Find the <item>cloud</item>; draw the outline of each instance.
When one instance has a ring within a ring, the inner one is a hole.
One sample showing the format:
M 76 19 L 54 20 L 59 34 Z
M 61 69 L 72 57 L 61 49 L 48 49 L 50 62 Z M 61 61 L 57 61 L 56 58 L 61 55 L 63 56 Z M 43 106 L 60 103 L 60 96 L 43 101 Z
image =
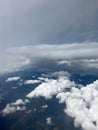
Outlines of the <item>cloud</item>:
M 19 80 L 21 78 L 19 77 L 9 77 L 6 81 L 6 82 L 10 82 Z
M 15 112 L 18 111 L 23 111 L 27 108 L 25 106 L 19 107 L 21 106 L 12 106 L 9 104 L 5 105 L 7 106 L 2 110 L 2 113 L 4 116 Z
M 5 50 L 4 54 L 3 51 L 0 57 L 1 60 L 0 65 L 0 72 L 4 72 L 15 71 L 23 68 L 29 66 L 39 66 L 40 62 L 42 64 L 48 63 L 53 61 L 55 64 L 60 63 L 63 59 L 63 61 L 67 61 L 66 66 L 75 70 L 75 65 L 76 67 L 77 68 L 82 69 L 86 68 L 86 69 L 90 68 L 91 69 L 97 69 L 98 65 L 98 54 L 97 56 L 98 48 L 98 44 L 96 43 L 89 43 L 85 42 L 80 44 L 78 43 L 69 44 L 57 45 L 47 45 L 43 44 L 41 45 L 25 46 L 10 48 L 6 50 Z M 46 59 L 46 62 L 42 62 L 45 61 Z M 40 53 L 37 53 L 38 52 Z
M 40 83 L 42 81 L 38 80 L 28 80 L 24 81 L 24 83 L 25 85 L 32 84 Z
M 50 117 L 49 116 L 46 120 L 46 124 L 49 125 L 53 124 L 52 123 L 52 118 Z
M 52 97 L 53 96 L 60 92 L 61 92 L 67 88 L 70 88 L 75 85 L 74 82 L 72 82 L 69 80 L 67 76 L 61 76 L 60 76 L 58 79 L 54 80 L 56 79 L 48 79 L 47 77 L 46 81 L 41 84 L 32 91 L 26 96 L 29 98 L 38 97 L 43 96 L 41 97 L 45 97 L 45 99 L 51 99 Z M 60 73 L 60 75 L 62 74 L 61 73 L 60 71 L 59 73 L 58 71 L 58 76 L 59 74 Z M 64 72 L 62 72 L 63 73 L 64 75 Z M 66 71 L 65 74 L 65 75 L 66 75 Z
M 52 79 L 56 78 L 57 79 L 61 77 L 64 77 L 69 78 L 70 76 L 70 74 L 66 71 L 58 71 L 60 72 L 57 71 L 55 72 L 47 74 L 43 74 L 45 73 L 41 74 L 41 78 L 40 76 L 39 78 L 45 81 L 47 81 L 47 79 Z
M 13 113 L 17 111 L 22 111 L 26 110 L 26 109 L 25 105 L 30 102 L 28 101 L 30 100 L 26 99 L 23 101 L 22 99 L 18 99 L 18 100 L 15 101 L 17 102 L 13 102 L 11 103 L 6 105 L 6 107 L 0 112 L 5 116 L 9 114 Z
M 43 81 L 47 80 L 46 79 L 45 77 L 38 77 L 38 80 Z
M 61 76 L 61 71 L 59 76 L 59 71 L 58 73 L 58 78 L 55 79 L 47 78 L 45 82 L 44 82 L 27 95 L 28 98 L 37 98 L 42 96 L 43 97 L 46 99 L 51 99 L 54 95 L 59 101 L 59 103 L 65 103 L 65 107 L 64 111 L 66 114 L 74 119 L 74 123 L 75 127 L 82 127 L 82 129 L 87 130 L 97 130 L 98 128 L 98 111 L 97 113 L 98 107 L 98 80 L 97 80 L 90 84 L 85 85 L 87 86 L 80 85 L 82 84 L 77 84 L 70 80 L 68 76 Z M 49 75 L 54 75 L 57 74 L 57 72 L 56 72 L 53 74 L 53 73 Z
M 62 60 L 57 62 L 58 65 L 64 65 L 68 67 L 73 68 L 77 67 L 79 63 L 80 67 L 78 68 L 87 69 L 92 69 L 93 68 L 98 69 L 98 59 L 94 58 L 96 59 L 90 58 L 92 59 L 80 59 L 82 58 L 75 60 L 71 59 L 73 60 Z
M 28 101 L 30 100 L 26 99 L 23 101 L 22 99 L 18 99 L 17 101 L 16 99 L 16 102 L 10 104 L 13 105 L 25 105 L 25 104 L 30 102 Z
M 76 127 L 82 126 L 81 127 L 85 130 L 97 130 L 98 128 L 98 113 L 97 111 L 98 107 L 97 103 L 98 105 L 98 80 L 97 80 L 91 84 L 89 84 L 86 86 L 81 87 L 80 89 L 78 88 L 73 87 L 70 92 L 63 92 L 58 94 L 57 97 L 58 98 L 60 103 L 64 103 L 66 104 L 65 113 L 66 113 L 73 118 L 74 118 L 74 123 Z
M 98 2 L 97 0 L 91 1 L 93 0 L 88 0 L 84 1 L 80 0 L 73 0 L 64 0 L 58 1 L 60 0 L 49 0 L 51 1 L 45 0 L 28 0 L 30 1 L 23 0 L 19 0 L 15 1 L 11 0 L 0 0 L 0 28 L 0 42 L 1 46 L 7 46 L 5 47 L 11 46 L 27 44 L 50 43 L 60 43 L 80 41 L 90 40 L 94 41 L 98 41 L 97 34 L 98 36 L 98 29 L 97 25 L 98 21 L 97 17 L 98 11 L 97 4 L 98 6 Z
M 47 104 L 45 105 L 43 105 L 42 108 L 45 108 L 43 109 L 48 108 L 48 105 Z

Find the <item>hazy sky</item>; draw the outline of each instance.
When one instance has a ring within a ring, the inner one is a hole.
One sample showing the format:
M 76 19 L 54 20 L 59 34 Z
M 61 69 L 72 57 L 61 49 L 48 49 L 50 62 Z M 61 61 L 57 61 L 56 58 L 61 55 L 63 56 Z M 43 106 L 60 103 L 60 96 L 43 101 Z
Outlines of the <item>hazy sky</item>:
M 77 61 L 76 58 L 78 54 L 78 59 L 80 59 L 82 67 L 83 67 L 85 62 L 86 63 L 88 67 L 88 63 L 92 67 L 98 68 L 98 60 L 96 60 L 96 58 L 98 59 L 98 53 L 97 55 L 98 50 L 96 50 L 98 47 L 98 16 L 98 0 L 0 0 L 0 71 L 7 70 L 12 70 L 25 64 L 27 65 L 33 62 L 33 64 L 36 60 L 44 58 L 49 59 L 49 58 L 54 59 L 58 59 L 60 58 L 64 60 L 69 60 L 73 56 L 71 63 L 75 66 Z M 82 42 L 82 46 L 78 43 Z M 70 46 L 71 42 L 72 43 L 74 44 Z M 82 59 L 84 58 L 85 59 L 81 61 L 81 57 Z M 46 44 L 50 44 L 47 47 Z M 64 43 L 64 46 L 60 45 Z M 67 49 L 70 48 L 69 50 Z
M 81 75 L 83 71 L 86 75 L 87 70 L 91 74 L 98 73 L 98 0 L 0 0 L 0 74 L 6 72 L 11 72 L 16 70 L 24 69 L 24 67 L 30 67 L 30 66 L 36 70 L 36 67 L 42 68 L 43 70 L 47 64 L 46 68 L 51 67 L 55 68 L 60 65 L 60 67 L 64 66 L 66 70 L 73 70 L 77 75 L 77 70 Z M 98 118 L 96 118 L 98 114 L 97 110 L 98 108 L 98 95 L 98 87 L 96 87 L 98 84 L 98 80 L 92 84 L 85 86 L 83 90 L 82 87 L 79 89 L 75 86 L 79 86 L 77 84 L 72 88 L 70 92 L 67 93 L 71 95 L 69 97 L 65 95 L 62 85 L 63 82 L 64 88 L 68 83 L 73 85 L 73 82 L 68 79 L 64 79 L 60 81 L 59 79 L 54 82 L 50 81 L 46 83 L 42 83 L 41 87 L 30 93 L 28 97 L 32 97 L 32 93 L 35 96 L 39 94 L 45 95 L 42 93 L 45 92 L 46 97 L 48 88 L 50 93 L 48 96 L 54 95 L 57 90 L 57 98 L 67 103 L 67 107 L 66 112 L 70 116 L 75 118 L 75 126 L 80 126 L 87 130 L 91 129 L 96 130 L 98 129 Z M 16 109 L 21 109 L 16 106 L 16 108 L 13 104 L 11 110 Z M 10 110 L 10 104 L 8 104 L 6 109 Z M 50 87 L 52 84 L 54 88 Z M 93 95 L 91 94 L 93 90 Z M 76 106 L 76 109 L 73 107 Z M 63 94 L 59 92 L 63 92 Z
M 79 42 L 87 40 L 88 41 L 98 41 L 98 12 L 98 0 L 0 0 L 0 47 L 3 46 L 9 46 L 29 44 L 37 44 L 41 43 L 50 44 L 59 44 L 69 42 L 73 43 L 74 42 Z

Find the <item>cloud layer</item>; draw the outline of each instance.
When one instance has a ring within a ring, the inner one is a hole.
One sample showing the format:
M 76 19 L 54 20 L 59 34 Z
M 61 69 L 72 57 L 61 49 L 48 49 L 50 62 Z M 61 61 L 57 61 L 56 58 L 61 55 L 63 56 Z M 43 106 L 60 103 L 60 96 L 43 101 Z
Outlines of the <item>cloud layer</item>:
M 6 79 L 6 82 L 10 82 L 19 80 L 21 78 L 19 77 L 8 77 L 10 78 Z
M 70 82 L 70 80 L 65 76 L 62 76 L 57 79 L 59 80 L 48 79 L 48 78 L 44 81 L 46 82 L 44 82 L 37 87 L 36 87 L 34 91 L 30 92 L 27 96 L 28 98 L 39 97 L 41 96 L 47 98 L 45 99 L 50 99 L 51 98 L 58 93 L 62 92 L 63 91 L 67 88 L 69 88 L 75 85 L 74 82 Z M 66 75 L 66 71 L 65 74 Z M 61 75 L 61 72 L 60 73 Z M 59 76 L 59 73 L 58 74 Z
M 41 45 L 25 46 L 10 48 L 4 51 L 4 52 L 5 53 L 1 52 L 0 59 L 1 59 L 0 66 L 0 72 L 9 71 L 14 71 L 19 69 L 24 66 L 28 66 L 30 65 L 35 66 L 39 64 L 40 64 L 40 62 L 47 59 L 47 63 L 54 61 L 56 65 L 57 64 L 61 62 L 63 60 L 67 61 L 65 64 L 69 67 L 74 68 L 74 70 L 76 65 L 76 68 L 79 68 L 79 65 L 81 69 L 86 68 L 93 68 L 97 69 L 98 67 L 98 54 L 97 56 L 98 48 L 98 44 L 96 43 L 89 43 L 89 47 L 87 43 L 88 42 L 85 42 L 80 44 L 76 43 L 71 44 L 55 45 L 47 45 L 43 44 Z
M 6 46 L 6 47 L 10 46 L 31 44 L 48 43 L 59 43 L 72 42 L 90 40 L 94 41 L 98 41 L 97 34 L 98 36 L 98 25 L 97 27 L 98 19 L 98 7 L 97 9 L 98 2 L 97 0 L 91 1 L 93 0 L 85 0 L 87 1 L 79 0 L 60 0 L 62 1 L 57 0 L 51 1 L 53 0 L 47 1 L 49 0 L 28 0 L 30 1 L 22 0 L 0 0 L 0 42 L 1 46 Z
M 22 111 L 26 110 L 26 109 L 25 105 L 30 102 L 29 101 L 28 99 L 22 100 L 23 99 L 19 99 L 17 100 L 16 101 L 6 105 L 6 106 L 2 111 L 1 113 L 5 116 L 6 115 L 13 113 L 17 111 Z
M 64 72 L 56 72 L 57 75 L 58 73 L 58 78 L 54 80 L 55 79 L 50 79 L 46 78 L 45 82 L 44 82 L 37 87 L 31 92 L 26 96 L 29 98 L 44 97 L 45 99 L 49 99 L 53 97 L 54 96 L 56 96 L 57 99 L 59 99 L 59 103 L 66 103 L 64 111 L 66 114 L 74 119 L 74 123 L 75 127 L 79 127 L 80 126 L 85 130 L 97 130 L 98 128 L 98 111 L 97 113 L 98 107 L 98 80 L 97 80 L 92 83 L 85 86 L 81 85 L 82 84 L 77 84 L 70 80 L 68 76 L 67 77 L 66 72 L 65 72 L 65 76 L 63 75 L 62 77 L 61 73 L 63 73 L 64 75 Z M 54 75 L 56 74 L 51 74 Z

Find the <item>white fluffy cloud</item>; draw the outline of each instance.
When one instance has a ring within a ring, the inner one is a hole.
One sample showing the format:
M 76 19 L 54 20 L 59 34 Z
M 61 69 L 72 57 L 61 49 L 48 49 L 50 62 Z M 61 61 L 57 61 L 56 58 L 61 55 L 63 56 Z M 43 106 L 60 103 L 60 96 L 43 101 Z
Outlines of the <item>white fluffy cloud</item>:
M 52 119 L 53 118 L 50 117 L 46 118 L 46 123 L 47 125 L 51 125 L 52 123 Z
M 10 104 L 13 105 L 25 105 L 25 104 L 30 102 L 28 101 L 30 100 L 26 99 L 23 101 L 22 99 L 18 99 L 17 101 L 16 99 L 16 102 Z
M 42 81 L 38 80 L 28 80 L 24 81 L 24 83 L 25 85 L 32 84 L 40 83 Z
M 9 104 L 7 104 L 5 108 L 2 110 L 2 113 L 5 117 L 5 115 L 13 113 L 17 111 L 22 111 L 26 109 L 26 107 L 24 106 L 19 107 L 21 106 L 13 106 Z
M 20 79 L 20 77 L 10 77 L 5 81 L 7 82 L 16 81 Z
M 74 123 L 76 127 L 80 126 L 85 130 L 97 130 L 98 128 L 98 110 L 97 112 L 98 108 L 98 80 L 91 84 L 86 85 L 88 86 L 83 86 L 83 87 L 79 89 L 79 88 L 72 87 L 71 91 L 69 92 L 64 92 L 58 93 L 56 97 L 58 98 L 60 103 L 64 103 L 66 104 L 65 113 L 66 113 L 70 116 L 74 118 Z
M 65 88 L 72 88 L 70 87 L 75 86 L 74 82 L 71 82 L 68 78 L 67 76 L 65 76 L 64 77 L 64 72 L 58 72 L 58 75 L 62 73 L 62 76 L 59 76 L 58 79 L 50 79 L 46 78 L 46 81 L 41 84 L 37 87 L 36 87 L 34 91 L 30 92 L 27 96 L 29 98 L 37 97 L 41 96 L 46 98 L 47 99 L 53 98 L 52 97 L 53 95 L 57 95 L 56 94 L 65 90 Z M 54 76 L 56 74 L 57 76 L 57 73 L 54 73 Z M 66 75 L 66 71 L 65 74 Z
M 42 108 L 45 108 L 43 109 L 48 108 L 48 105 L 47 104 L 45 105 L 43 105 Z
M 19 100 L 15 100 L 17 101 L 10 104 L 7 104 L 5 108 L 3 109 L 1 113 L 5 116 L 6 115 L 13 113 L 17 111 L 22 111 L 26 110 L 26 109 L 25 105 L 30 102 L 28 101 L 30 100 L 26 99 L 24 101 L 21 99 L 17 99 Z
M 75 83 L 71 81 L 70 80 L 68 76 L 61 76 L 61 71 L 59 76 L 59 71 L 58 73 L 58 78 L 56 79 L 55 80 L 50 78 L 50 79 L 47 78 L 44 82 L 27 95 L 28 98 L 40 97 L 41 96 L 45 98 L 45 99 L 49 99 L 53 97 L 55 95 L 58 100 L 59 98 L 59 103 L 66 103 L 65 108 L 64 110 L 66 114 L 74 119 L 74 123 L 75 127 L 79 127 L 80 126 L 85 130 L 98 130 L 98 80 L 97 80 L 94 82 L 85 86 L 78 84 Z M 70 88 L 70 90 L 65 89 L 67 88 Z M 52 75 L 56 75 L 54 74 L 49 74 Z M 57 72 L 56 73 L 57 75 Z

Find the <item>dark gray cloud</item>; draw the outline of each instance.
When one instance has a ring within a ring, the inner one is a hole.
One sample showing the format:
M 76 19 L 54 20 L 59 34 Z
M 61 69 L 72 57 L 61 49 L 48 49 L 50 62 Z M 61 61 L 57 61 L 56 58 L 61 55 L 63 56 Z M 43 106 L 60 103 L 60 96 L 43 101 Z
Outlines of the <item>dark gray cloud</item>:
M 0 52 L 1 53 L 3 53 L 0 56 L 0 72 L 11 71 L 19 70 L 20 69 L 24 67 L 31 66 L 33 67 L 37 65 L 40 65 L 40 67 L 44 67 L 48 66 L 55 67 L 56 62 L 59 65 L 64 65 L 68 68 L 71 68 L 75 70 L 80 70 L 86 69 L 84 70 L 91 69 L 96 69 L 97 72 L 98 68 L 98 53 L 97 55 L 98 49 L 98 44 L 96 43 L 91 43 L 83 42 L 85 43 L 77 44 L 79 43 L 70 44 L 52 45 L 41 44 L 39 45 L 33 45 L 17 47 L 13 47 L 5 50 L 6 51 Z M 88 45 L 89 43 L 89 47 Z
M 97 6 L 98 4 L 98 0 L 85 0 L 87 1 L 81 0 L 53 0 L 28 0 L 30 1 L 24 0 L 0 0 L 0 46 L 7 46 L 12 45 L 10 46 L 27 44 L 50 43 L 59 43 L 74 42 L 78 41 L 79 42 L 87 40 L 90 41 L 98 41 L 97 34 L 98 36 L 98 24 L 97 26 L 98 20 L 98 10 Z
M 66 60 L 64 61 L 70 60 L 72 64 L 71 65 L 72 68 L 76 68 L 74 67 L 77 66 L 77 58 L 79 62 L 83 59 L 84 59 L 84 61 L 82 60 L 83 64 L 83 66 L 81 63 L 81 67 L 84 67 L 84 63 L 89 64 L 95 68 L 98 68 L 96 59 L 98 59 L 98 55 L 97 54 L 98 50 L 98 46 L 96 41 L 98 41 L 98 25 L 97 27 L 98 19 L 98 10 L 97 6 L 98 4 L 98 0 L 73 0 L 37 0 L 0 0 L 0 70 L 1 72 L 7 70 L 7 71 L 11 70 L 15 70 L 19 68 L 24 65 L 29 65 L 35 63 L 35 61 L 43 61 L 43 59 L 50 59 L 55 61 L 55 59 Z M 88 61 L 88 59 L 94 59 L 95 61 L 94 63 L 90 64 Z M 61 44 L 63 44 L 61 43 L 65 43 L 65 44 L 58 46 L 54 44 Z M 52 44 L 54 45 L 48 45 L 48 46 L 45 44 Z M 75 44 L 68 44 L 69 42 Z M 78 43 L 82 42 L 82 44 Z M 87 61 L 85 61 L 86 58 Z

